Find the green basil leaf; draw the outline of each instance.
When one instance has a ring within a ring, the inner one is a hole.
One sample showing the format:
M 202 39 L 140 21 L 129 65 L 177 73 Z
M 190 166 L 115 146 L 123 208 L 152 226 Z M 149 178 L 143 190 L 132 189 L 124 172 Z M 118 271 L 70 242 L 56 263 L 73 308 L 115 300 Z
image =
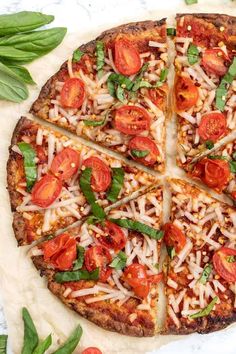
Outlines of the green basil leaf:
M 161 82 L 165 82 L 167 78 L 169 70 L 166 68 L 164 69 L 162 69 L 160 75 L 160 80 Z
M 222 79 L 220 84 L 216 91 L 216 106 L 219 110 L 224 111 L 224 109 L 226 101 L 226 97 L 229 85 L 230 84 L 231 84 L 236 76 L 236 57 L 234 57 L 233 61 L 229 68 L 227 73 L 226 73 Z
M 112 183 L 107 195 L 107 199 L 112 202 L 116 202 L 118 198 L 121 189 L 122 189 L 124 182 L 124 176 L 125 174 L 123 168 L 112 168 L 113 174 Z
M 131 152 L 131 154 L 133 157 L 140 158 L 146 157 L 149 153 L 151 151 L 147 150 L 142 150 L 132 149 Z
M 236 262 L 236 257 L 232 255 L 231 256 L 227 256 L 226 259 L 228 263 L 232 263 Z
M 232 154 L 232 157 L 235 161 L 236 159 L 236 151 Z
M 210 150 L 214 147 L 214 143 L 210 140 L 209 140 L 205 142 L 205 147 L 209 150 Z
M 192 65 L 198 62 L 199 60 L 199 51 L 196 45 L 192 44 L 191 43 L 187 51 L 187 55 L 189 64 Z
M 150 85 L 151 84 L 143 80 L 143 76 L 148 67 L 149 64 L 147 63 L 145 64 L 144 64 L 135 78 L 133 82 L 133 84 L 132 91 L 135 92 L 142 87 L 148 87 L 144 85 L 148 84 Z
M 230 167 L 230 170 L 232 173 L 236 173 L 236 161 L 231 160 L 229 163 Z
M 96 199 L 91 187 L 91 183 L 92 169 L 90 168 L 84 168 L 86 169 L 82 171 L 79 182 L 80 186 L 81 189 L 88 203 L 91 204 L 95 203 Z
M 167 28 L 167 36 L 176 36 L 176 29 L 174 28 Z
M 25 84 L 21 81 L 18 78 L 11 69 L 10 69 L 2 63 L 0 61 L 0 98 L 6 100 L 14 102 L 19 103 L 26 99 L 28 96 L 28 90 Z
M 24 169 L 26 178 L 27 190 L 27 192 L 31 190 L 37 178 L 37 169 L 35 161 L 36 154 L 35 151 L 30 144 L 23 142 L 17 143 L 19 148 L 22 153 L 24 160 Z
M 176 256 L 174 255 L 176 255 L 175 248 L 170 246 L 166 246 L 167 252 L 171 260 L 172 259 Z
M 39 344 L 34 351 L 33 354 L 44 354 L 49 347 L 51 346 L 52 342 L 52 338 L 51 333 L 43 342 L 39 343 Z
M 76 49 L 73 54 L 73 56 L 72 61 L 75 62 L 79 62 L 84 54 L 85 53 L 80 50 L 81 49 Z
M 93 215 L 89 216 L 86 220 L 86 222 L 88 225 L 93 224 L 102 224 L 102 223 L 104 220 L 103 216 L 102 218 L 99 218 Z
M 86 270 L 82 270 L 82 269 L 74 271 L 58 272 L 56 273 L 54 278 L 57 283 L 72 282 L 82 280 L 98 280 L 99 276 L 99 268 L 96 268 L 94 271 L 90 272 Z
M 158 240 L 159 240 L 164 236 L 164 232 L 160 230 L 155 229 L 149 226 L 138 221 L 136 221 L 128 219 L 110 219 L 110 221 L 122 227 L 139 232 L 145 234 L 151 238 Z
M 22 310 L 22 315 L 24 323 L 24 336 L 23 347 L 21 353 L 22 354 L 32 354 L 36 347 L 37 347 L 39 340 L 38 336 L 37 331 L 34 324 L 32 319 L 27 309 L 24 307 Z
M 35 84 L 35 83 L 30 74 L 28 70 L 24 67 L 19 65 L 14 64 L 6 64 L 6 65 L 10 70 L 14 72 L 14 73 L 18 78 L 18 79 L 23 81 L 24 83 L 29 84 Z
M 9 59 L 14 61 L 18 61 L 26 63 L 26 62 L 30 62 L 37 58 L 38 57 L 37 54 L 36 54 L 32 52 L 27 52 L 17 49 L 16 49 L 13 47 L 4 46 L 0 46 L 0 57 L 7 59 Z
M 16 13 L 4 15 L 0 15 L 0 36 L 3 36 L 11 34 L 33 30 L 42 26 L 48 24 L 54 20 L 54 16 L 50 15 L 46 15 L 39 12 L 24 11 Z
M 117 255 L 113 260 L 109 266 L 112 268 L 116 269 L 117 270 L 121 270 L 125 268 L 127 260 L 127 257 L 125 253 L 121 251 L 117 254 Z
M 81 338 L 83 331 L 82 332 L 82 328 L 79 324 L 63 345 L 54 352 L 53 354 L 72 354 L 76 348 Z
M 227 160 L 229 159 L 225 156 L 217 155 L 209 155 L 208 158 L 214 160 Z
M 190 5 L 198 3 L 198 0 L 185 0 L 185 3 L 188 5 Z
M 107 86 L 109 93 L 112 97 L 116 97 L 116 90 L 114 82 L 110 81 L 107 81 Z
M 73 270 L 74 271 L 81 269 L 83 265 L 84 261 L 85 248 L 81 246 L 77 245 L 77 259 L 74 261 Z
M 124 88 L 123 88 L 119 85 L 118 84 L 116 91 L 116 95 L 117 99 L 123 103 L 125 103 L 126 99 L 125 96 L 125 92 Z
M 98 121 L 96 120 L 83 120 L 83 123 L 87 126 L 92 126 L 97 127 L 95 126 L 100 126 L 104 125 L 105 121 L 106 121 L 106 117 L 103 119 Z
M 94 216 L 99 219 L 102 220 L 106 217 L 106 214 L 101 206 L 95 202 L 91 204 L 91 210 Z
M 98 78 L 102 78 L 101 77 L 103 73 L 103 69 L 105 56 L 104 51 L 104 43 L 101 41 L 97 41 L 96 44 L 96 51 L 97 59 L 96 64 L 97 66 Z
M 8 336 L 6 335 L 0 335 L 0 354 L 7 354 L 7 342 Z
M 213 268 L 211 264 L 207 265 L 204 268 L 200 278 L 199 281 L 201 283 L 204 285 L 206 284 L 208 280 Z
M 205 308 L 198 312 L 190 316 L 188 316 L 192 319 L 194 319 L 202 317 L 208 316 L 213 309 L 215 305 L 218 300 L 218 297 L 217 296 L 213 298 L 213 299 Z
M 108 82 L 111 82 L 118 85 L 122 86 L 122 88 L 126 88 L 127 90 L 131 90 L 133 86 L 133 82 L 128 78 L 125 76 L 121 74 L 112 73 L 108 78 Z

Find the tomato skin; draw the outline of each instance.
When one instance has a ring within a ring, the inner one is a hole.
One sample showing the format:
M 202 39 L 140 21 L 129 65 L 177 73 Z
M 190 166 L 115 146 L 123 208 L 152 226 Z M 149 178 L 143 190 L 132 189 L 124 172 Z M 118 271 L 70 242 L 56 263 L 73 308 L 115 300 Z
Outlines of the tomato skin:
M 176 252 L 179 253 L 184 247 L 186 243 L 186 237 L 178 227 L 171 223 L 166 223 L 163 228 L 164 232 L 164 238 L 165 242 L 168 247 L 174 247 Z
M 54 158 L 51 165 L 51 172 L 58 178 L 62 180 L 67 180 L 74 175 L 77 171 L 79 167 L 80 157 L 79 158 L 79 153 L 73 149 L 67 147 L 57 154 Z
M 115 41 L 115 44 L 114 48 L 115 54 L 114 60 L 116 68 L 119 72 L 120 73 L 126 76 L 129 76 L 135 74 L 140 70 L 142 65 L 138 50 L 137 50 L 129 40 L 123 39 L 119 39 Z
M 82 354 L 102 354 L 102 353 L 98 348 L 94 347 L 88 347 L 90 348 L 85 348 L 87 349 L 83 350 Z
M 109 277 L 111 274 L 112 270 L 111 268 L 107 268 L 107 265 L 111 263 L 112 258 L 108 249 L 102 246 L 94 246 L 86 250 L 85 255 L 85 265 L 87 270 L 91 272 L 97 268 L 99 268 L 99 280 L 102 282 L 106 282 L 106 281 Z
M 106 219 L 105 224 L 103 229 L 107 235 L 108 236 L 99 236 L 98 240 L 103 246 L 108 248 L 109 249 L 113 249 L 116 251 L 118 251 L 124 248 L 126 243 L 126 238 L 124 233 L 121 228 L 117 225 L 113 223 Z
M 61 93 L 61 104 L 63 107 L 74 108 L 80 108 L 85 98 L 85 88 L 84 84 L 82 80 L 78 78 L 71 78 L 66 80 L 62 88 Z
M 128 105 L 124 105 L 116 110 L 115 114 L 114 121 L 115 128 L 124 134 L 131 135 L 136 135 L 141 133 L 146 130 L 149 130 L 151 122 L 151 119 L 149 115 L 145 109 L 141 107 Z
M 215 48 L 213 49 L 208 49 L 203 53 L 202 60 L 202 64 L 206 70 L 210 72 L 211 73 L 221 76 L 225 75 L 227 71 L 227 67 L 225 66 L 225 62 L 226 58 L 225 57 L 225 53 L 220 49 Z
M 235 200 L 236 200 L 236 191 L 234 191 L 231 193 L 231 197 Z
M 127 283 L 132 287 L 136 295 L 142 298 L 146 298 L 149 293 L 150 289 L 150 284 L 147 277 L 146 268 L 142 265 L 138 263 L 134 263 L 125 268 L 124 274 L 124 278 Z
M 32 203 L 39 206 L 43 208 L 45 208 L 51 205 L 56 199 L 59 196 L 62 189 L 62 182 L 54 176 L 47 174 L 40 179 L 40 180 L 36 182 L 32 189 Z
M 151 284 L 158 284 L 161 280 L 162 282 L 163 277 L 163 273 L 162 272 L 157 274 L 149 276 L 148 275 L 148 279 Z
M 225 247 L 222 247 L 214 253 L 213 258 L 213 265 L 216 272 L 225 280 L 229 282 L 235 282 L 236 280 L 236 262 L 231 262 L 231 263 L 227 261 L 227 257 L 232 256 L 236 257 L 236 250 L 234 249 L 229 248 Z
M 157 107 L 163 111 L 166 107 L 165 99 L 166 99 L 167 92 L 168 88 L 167 84 L 164 83 L 160 88 L 154 88 L 148 89 L 148 95 L 151 100 Z
M 129 149 L 130 151 L 134 149 L 142 151 L 147 150 L 149 150 L 149 154 L 143 158 L 139 158 L 135 157 L 131 154 L 131 157 L 135 160 L 140 162 L 145 165 L 149 166 L 150 165 L 154 165 L 157 161 L 157 156 L 159 156 L 159 151 L 154 141 L 147 137 L 137 136 L 136 136 L 129 141 Z
M 175 102 L 177 110 L 181 111 L 183 110 L 187 110 L 191 108 L 195 105 L 198 100 L 199 96 L 198 88 L 196 87 L 191 79 L 186 77 L 178 76 L 175 86 Z
M 142 298 L 146 298 L 148 295 L 150 291 L 150 284 L 148 280 L 149 279 L 140 279 L 139 281 L 139 285 L 133 288 L 134 292 L 138 297 Z
M 203 115 L 199 126 L 198 131 L 200 138 L 205 141 L 208 140 L 215 142 L 220 138 L 221 138 L 226 134 L 227 130 L 227 123 L 225 115 L 221 113 L 217 113 L 211 112 L 213 113 L 208 113 Z
M 91 184 L 93 191 L 98 192 L 105 192 L 109 187 L 111 183 L 111 174 L 109 166 L 106 165 L 102 160 L 97 157 L 94 156 L 87 159 L 83 162 L 83 165 L 88 168 L 92 168 Z

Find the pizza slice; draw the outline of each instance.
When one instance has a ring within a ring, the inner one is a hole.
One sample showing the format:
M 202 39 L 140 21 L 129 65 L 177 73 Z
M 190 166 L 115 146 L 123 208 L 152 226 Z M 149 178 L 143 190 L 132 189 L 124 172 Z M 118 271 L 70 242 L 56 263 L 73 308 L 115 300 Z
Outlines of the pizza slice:
M 178 138 L 178 152 L 177 163 L 182 167 L 189 163 L 207 149 L 213 148 L 214 144 L 230 132 L 236 130 L 236 122 L 235 118 L 236 110 L 235 100 L 236 76 L 236 17 L 232 17 L 227 15 L 209 14 L 179 14 L 177 17 L 177 26 L 175 42 L 176 48 L 175 68 L 176 72 L 174 96 L 175 104 L 175 110 L 177 114 Z
M 165 117 L 167 113 L 167 99 L 168 87 L 166 81 L 168 70 L 168 64 L 166 34 L 166 20 L 157 21 L 149 21 L 126 24 L 107 31 L 101 34 L 97 39 L 79 47 L 54 76 L 50 78 L 41 91 L 39 97 L 32 106 L 31 112 L 37 116 L 106 147 L 159 171 L 163 171 L 165 158 L 164 148 L 165 142 Z
M 162 186 L 157 188 L 111 211 L 108 218 L 99 223 L 91 224 L 85 223 L 80 227 L 70 229 L 50 240 L 39 244 L 30 250 L 34 264 L 41 273 L 47 277 L 48 287 L 62 302 L 85 318 L 106 329 L 128 335 L 137 336 L 153 336 L 158 330 L 156 318 L 157 312 L 158 285 L 162 278 L 162 274 L 158 269 L 160 254 L 161 240 L 164 232 L 160 231 L 162 223 Z
M 95 216 L 102 217 L 106 208 L 125 197 L 131 196 L 133 192 L 141 192 L 156 182 L 156 177 L 132 166 L 128 166 L 125 162 L 72 140 L 57 132 L 25 118 L 21 118 L 14 130 L 7 168 L 8 180 L 8 187 L 12 209 L 14 213 L 13 222 L 14 231 L 19 244 L 28 244 L 41 237 L 55 232 L 83 218 L 91 212 Z
M 185 334 L 194 332 L 205 333 L 221 329 L 225 327 L 236 320 L 236 244 L 235 240 L 236 226 L 236 211 L 231 207 L 213 198 L 204 191 L 183 181 L 172 179 L 170 183 L 172 198 L 170 222 L 164 225 L 164 238 L 169 256 L 166 284 L 166 290 L 168 306 L 167 310 L 166 329 L 167 333 Z

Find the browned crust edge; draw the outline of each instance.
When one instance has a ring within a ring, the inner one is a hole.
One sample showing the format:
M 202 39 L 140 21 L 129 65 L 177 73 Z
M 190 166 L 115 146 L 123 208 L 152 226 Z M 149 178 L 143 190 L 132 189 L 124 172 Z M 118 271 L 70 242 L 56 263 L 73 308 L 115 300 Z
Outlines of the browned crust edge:
M 227 26 L 235 24 L 236 22 L 236 17 L 225 14 L 211 13 L 177 13 L 176 15 L 176 19 L 178 19 L 184 16 L 189 17 L 189 16 L 205 20 L 209 21 L 218 27 L 220 23 L 220 27 L 223 23 L 227 25 Z

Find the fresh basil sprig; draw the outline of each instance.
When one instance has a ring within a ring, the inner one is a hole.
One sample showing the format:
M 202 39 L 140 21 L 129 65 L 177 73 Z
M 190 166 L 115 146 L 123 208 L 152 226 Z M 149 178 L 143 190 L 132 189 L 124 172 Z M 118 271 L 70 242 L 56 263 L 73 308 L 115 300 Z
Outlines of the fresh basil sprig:
M 124 176 L 125 174 L 123 168 L 112 168 L 113 175 L 112 179 L 112 183 L 110 188 L 107 194 L 107 199 L 112 202 L 116 202 L 118 198 L 120 192 L 123 186 L 124 182 Z
M 0 354 L 7 354 L 6 349 L 7 351 L 7 342 L 8 336 L 6 335 L 0 335 Z
M 54 277 L 54 278 L 57 283 L 72 282 L 82 280 L 98 280 L 99 276 L 99 268 L 96 268 L 94 271 L 90 272 L 89 271 L 80 269 L 75 271 L 57 272 Z
M 151 151 L 147 150 L 143 150 L 133 149 L 131 150 L 131 154 L 133 157 L 140 158 L 146 157 L 149 153 Z
M 113 260 L 109 266 L 112 268 L 116 269 L 117 270 L 121 270 L 125 268 L 127 260 L 127 257 L 125 253 L 121 251 L 117 254 L 117 255 Z
M 19 80 L 19 77 L 12 70 L 2 63 L 0 61 L 0 99 L 7 100 L 14 102 L 19 103 L 26 99 L 28 96 L 28 90 L 24 82 Z
M 23 347 L 21 353 L 22 354 L 32 354 L 33 352 L 36 348 L 38 346 L 39 340 L 38 334 L 32 319 L 28 310 L 24 307 L 22 310 L 22 316 L 24 324 L 24 336 Z
M 194 319 L 202 317 L 208 316 L 213 309 L 215 305 L 218 300 L 218 297 L 217 296 L 213 298 L 213 299 L 205 308 L 198 312 L 194 314 L 189 316 L 192 319 Z
M 26 179 L 27 189 L 27 191 L 30 191 L 32 188 L 36 180 L 37 176 L 37 169 L 35 161 L 36 154 L 35 151 L 30 144 L 23 142 L 18 143 L 18 145 L 19 148 L 22 153 L 24 160 L 24 167 Z
M 81 326 L 79 324 L 63 345 L 54 352 L 53 354 L 72 354 L 76 348 L 81 338 L 83 331 Z
M 192 65 L 198 62 L 199 60 L 199 51 L 196 45 L 192 44 L 190 44 L 189 48 L 188 46 L 187 55 L 189 64 Z
M 81 269 L 83 265 L 84 261 L 85 248 L 81 246 L 77 245 L 77 258 L 74 263 L 73 267 L 73 271 L 75 271 Z
M 203 284 L 204 285 L 206 284 L 208 280 L 213 268 L 211 264 L 207 265 L 204 268 L 200 278 L 199 277 L 199 282 Z
M 49 347 L 51 346 L 52 342 L 52 335 L 50 334 L 45 340 L 38 344 L 38 345 L 34 351 L 33 354 L 44 354 Z
M 229 86 L 233 81 L 236 76 L 236 57 L 234 57 L 233 61 L 229 68 L 227 73 L 223 77 L 219 86 L 216 90 L 216 106 L 220 111 L 224 111 L 224 109 L 226 102 L 226 97 Z
M 101 41 L 97 41 L 96 44 L 96 53 L 97 59 L 96 64 L 97 66 L 98 78 L 102 78 L 101 77 L 103 73 L 103 69 L 105 56 L 104 51 L 104 43 Z

